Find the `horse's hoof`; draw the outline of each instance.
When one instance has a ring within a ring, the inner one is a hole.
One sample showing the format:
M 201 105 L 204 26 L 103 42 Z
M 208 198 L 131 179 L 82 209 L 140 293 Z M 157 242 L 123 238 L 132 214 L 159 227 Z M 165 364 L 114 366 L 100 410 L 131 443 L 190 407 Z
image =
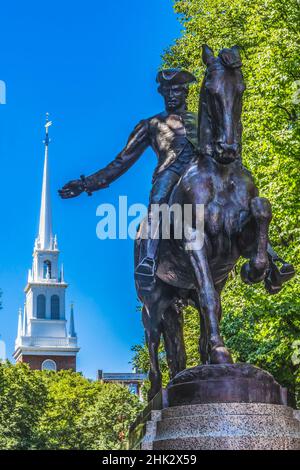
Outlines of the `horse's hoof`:
M 230 353 L 226 347 L 224 346 L 216 346 L 211 350 L 210 357 L 210 363 L 213 364 L 232 364 L 233 360 Z

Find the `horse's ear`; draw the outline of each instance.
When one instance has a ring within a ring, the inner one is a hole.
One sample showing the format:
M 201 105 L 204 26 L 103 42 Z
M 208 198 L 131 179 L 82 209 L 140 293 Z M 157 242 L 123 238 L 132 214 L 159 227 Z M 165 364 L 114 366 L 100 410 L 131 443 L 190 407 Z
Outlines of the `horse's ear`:
M 234 45 L 231 49 L 234 53 L 237 59 L 238 57 L 239 61 L 241 59 L 240 54 L 240 46 L 236 45 Z
M 212 49 L 208 46 L 205 44 L 203 45 L 202 46 L 202 59 L 205 65 L 208 66 L 211 64 L 215 57 L 214 58 L 214 53 Z

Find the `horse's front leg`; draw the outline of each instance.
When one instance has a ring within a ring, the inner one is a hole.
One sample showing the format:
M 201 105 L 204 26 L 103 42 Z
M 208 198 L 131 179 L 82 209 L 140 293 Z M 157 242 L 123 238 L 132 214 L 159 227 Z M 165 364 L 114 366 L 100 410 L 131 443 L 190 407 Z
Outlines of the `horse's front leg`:
M 229 351 L 225 348 L 223 340 L 220 334 L 219 324 L 221 316 L 221 305 L 220 296 L 215 288 L 210 268 L 208 262 L 205 247 L 199 250 L 187 250 L 197 283 L 197 290 L 201 312 L 205 319 L 205 325 L 208 349 L 208 361 L 213 364 L 224 363 L 231 363 L 233 362 Z
M 257 228 L 254 253 L 250 257 L 250 261 L 243 265 L 241 271 L 241 276 L 244 282 L 250 284 L 262 281 L 265 277 L 269 266 L 269 262 L 267 250 L 268 246 L 268 233 L 269 227 L 272 217 L 272 212 L 270 202 L 264 198 L 256 197 L 251 200 L 250 206 L 252 215 L 256 223 Z

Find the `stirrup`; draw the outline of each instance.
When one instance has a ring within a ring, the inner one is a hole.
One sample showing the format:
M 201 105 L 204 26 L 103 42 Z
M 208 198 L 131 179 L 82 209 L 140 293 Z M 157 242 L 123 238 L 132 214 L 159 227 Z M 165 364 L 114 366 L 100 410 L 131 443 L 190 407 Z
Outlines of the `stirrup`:
M 150 278 L 154 278 L 155 274 L 155 269 L 156 267 L 155 260 L 149 257 L 145 257 L 138 265 L 136 268 L 135 273 L 136 277 Z
M 286 262 L 278 257 L 279 258 L 274 259 L 270 259 L 270 267 L 264 281 L 265 287 L 268 293 L 272 295 L 278 293 L 282 288 L 284 283 L 293 278 L 295 274 L 295 271 L 293 265 Z M 274 261 L 280 262 L 282 266 L 278 267 Z

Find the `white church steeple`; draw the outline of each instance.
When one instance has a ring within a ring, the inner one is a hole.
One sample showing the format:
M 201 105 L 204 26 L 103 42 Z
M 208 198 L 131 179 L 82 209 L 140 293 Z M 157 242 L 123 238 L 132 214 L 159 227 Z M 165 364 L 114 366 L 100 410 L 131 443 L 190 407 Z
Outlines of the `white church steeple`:
M 51 249 L 53 244 L 52 223 L 51 198 L 50 190 L 49 169 L 48 159 L 49 137 L 49 127 L 53 124 L 49 119 L 49 115 L 47 112 L 46 117 L 46 123 L 45 125 L 46 133 L 44 142 L 45 146 L 45 152 L 44 165 L 43 178 L 42 191 L 41 202 L 40 215 L 39 228 L 38 241 L 40 249 Z
M 79 350 L 77 346 L 77 338 L 74 327 L 73 307 L 71 313 L 69 331 L 73 334 L 67 333 L 67 322 L 65 312 L 65 293 L 68 286 L 64 279 L 63 270 L 59 269 L 59 252 L 57 244 L 57 236 L 53 237 L 52 225 L 51 198 L 49 172 L 49 128 L 52 124 L 47 113 L 46 121 L 45 152 L 40 215 L 39 232 L 34 245 L 32 269 L 28 272 L 28 280 L 25 289 L 26 299 L 23 318 L 21 310 L 19 314 L 18 333 L 16 341 L 14 357 L 18 361 L 28 362 L 32 368 L 39 369 L 50 368 L 54 370 L 71 368 L 76 370 L 76 355 Z

